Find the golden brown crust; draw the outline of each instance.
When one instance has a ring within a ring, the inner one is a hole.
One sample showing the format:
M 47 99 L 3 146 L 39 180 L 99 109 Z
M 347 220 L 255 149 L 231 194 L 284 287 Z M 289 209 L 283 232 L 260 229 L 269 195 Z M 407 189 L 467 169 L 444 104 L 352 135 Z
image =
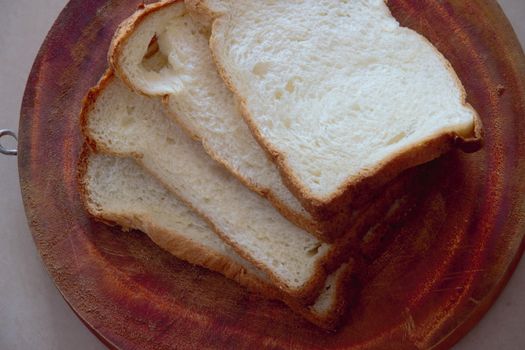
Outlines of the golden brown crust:
M 406 147 L 356 178 L 348 180 L 329 196 L 325 198 L 318 198 L 308 189 L 303 187 L 292 169 L 288 166 L 286 157 L 276 149 L 274 145 L 264 138 L 258 129 L 253 118 L 248 109 L 246 99 L 234 85 L 230 76 L 217 55 L 219 44 L 215 37 L 216 29 L 225 20 L 218 14 L 213 15 L 212 32 L 210 39 L 210 49 L 219 74 L 227 86 L 240 102 L 240 112 L 255 138 L 277 166 L 285 184 L 301 203 L 312 215 L 314 219 L 325 220 L 329 219 L 337 213 L 349 207 L 357 208 L 370 199 L 370 194 L 375 192 L 389 181 L 397 176 L 404 170 L 434 159 L 456 147 L 468 152 L 476 152 L 482 145 L 482 124 L 478 114 L 466 101 L 466 94 L 463 86 L 457 77 L 449 62 L 437 51 L 447 67 L 453 73 L 456 83 L 462 92 L 462 104 L 474 112 L 474 125 L 471 135 L 464 137 L 453 132 L 442 133 L 419 143 L 415 146 Z M 195 0 L 201 4 L 193 9 L 212 11 L 207 9 L 203 1 Z
M 319 327 L 330 330 L 335 328 L 346 310 L 346 306 L 353 298 L 356 286 L 348 283 L 354 278 L 354 268 L 353 261 L 350 261 L 344 271 L 338 274 L 334 288 L 336 288 L 334 306 L 321 315 L 301 302 L 290 297 L 272 285 L 264 281 L 241 265 L 224 255 L 209 251 L 209 249 L 198 244 L 173 231 L 168 231 L 158 226 L 146 216 L 128 213 L 124 215 L 113 213 L 106 213 L 93 211 L 85 177 L 87 172 L 90 155 L 92 151 L 86 142 L 82 148 L 81 154 L 78 163 L 78 178 L 79 190 L 84 206 L 89 214 L 96 220 L 112 226 L 120 226 L 123 230 L 136 229 L 140 230 L 147 234 L 157 245 L 175 256 L 192 264 L 207 268 L 237 282 L 251 291 L 262 295 L 268 298 L 284 301 L 291 309 Z
M 89 129 L 89 114 L 93 107 L 99 95 L 101 90 L 105 88 L 111 81 L 114 77 L 114 73 L 111 69 L 107 69 L 99 80 L 97 84 L 89 90 L 83 99 L 79 118 L 79 123 L 81 132 L 84 138 L 86 143 L 93 151 L 98 152 L 98 147 L 97 142 L 91 137 Z M 80 159 L 87 159 L 87 156 L 82 155 Z

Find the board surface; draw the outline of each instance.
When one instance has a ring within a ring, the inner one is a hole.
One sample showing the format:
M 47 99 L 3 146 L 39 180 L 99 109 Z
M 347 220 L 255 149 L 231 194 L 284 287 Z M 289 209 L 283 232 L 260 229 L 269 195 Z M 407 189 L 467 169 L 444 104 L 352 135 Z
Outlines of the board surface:
M 66 301 L 89 328 L 110 347 L 121 349 L 245 348 L 310 349 L 397 349 L 447 348 L 456 342 L 483 316 L 507 282 L 524 250 L 525 214 L 525 126 L 525 60 L 517 39 L 496 1 L 430 0 L 389 0 L 389 6 L 400 23 L 425 35 L 450 61 L 465 85 L 469 102 L 480 112 L 485 128 L 485 144 L 482 151 L 470 155 L 454 152 L 425 166 L 421 180 L 426 184 L 418 200 L 417 208 L 397 231 L 384 253 L 370 264 L 368 278 L 343 327 L 335 334 L 323 332 L 292 313 L 282 303 L 260 299 L 217 274 L 187 264 L 162 251 L 140 232 L 125 233 L 90 220 L 83 210 L 76 186 L 76 164 L 82 142 L 78 126 L 78 116 L 83 96 L 105 71 L 107 49 L 116 26 L 133 11 L 141 1 L 72 0 L 57 19 L 38 55 L 29 78 L 22 106 L 19 135 L 19 161 L 20 183 L 29 224 L 44 263 Z

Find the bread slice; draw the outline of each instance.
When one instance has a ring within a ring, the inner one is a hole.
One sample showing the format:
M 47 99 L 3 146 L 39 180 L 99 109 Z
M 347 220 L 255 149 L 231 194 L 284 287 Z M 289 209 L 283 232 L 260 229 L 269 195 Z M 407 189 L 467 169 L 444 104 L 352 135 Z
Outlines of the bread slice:
M 184 9 L 184 4 L 180 1 L 165 1 L 147 6 L 133 15 L 119 27 L 112 44 L 109 56 L 110 60 L 118 75 L 133 90 L 149 96 L 166 96 L 164 100 L 168 115 L 181 125 L 193 138 L 201 141 L 207 153 L 223 165 L 248 187 L 269 199 L 282 214 L 294 223 L 327 242 L 332 241 L 344 233 L 348 219 L 348 211 L 342 211 L 338 218 L 323 221 L 312 217 L 292 194 L 283 183 L 278 170 L 255 140 L 239 112 L 232 93 L 227 89 L 217 72 L 208 47 L 209 32 L 206 28 L 191 19 Z
M 465 90 L 449 62 L 425 38 L 414 31 L 400 26 L 383 0 L 353 1 L 308 0 L 300 1 L 186 0 L 189 10 L 196 12 L 201 21 L 212 21 L 210 47 L 221 76 L 240 101 L 241 111 L 253 134 L 277 165 L 287 185 L 307 209 L 318 217 L 330 216 L 348 205 L 358 205 L 368 194 L 406 169 L 433 159 L 457 145 L 468 151 L 477 150 L 481 144 L 481 122 L 475 110 L 467 103 Z
M 253 291 L 270 298 L 282 300 L 294 310 L 316 325 L 328 329 L 334 328 L 343 314 L 355 288 L 351 283 L 353 262 L 345 263 L 334 273 L 328 277 L 319 297 L 313 305 L 305 306 L 287 297 L 272 285 L 268 276 L 240 256 L 220 239 L 206 223 L 188 207 L 181 202 L 157 181 L 143 170 L 136 162 L 128 158 L 119 158 L 93 153 L 86 146 L 79 161 L 79 179 L 80 189 L 87 211 L 96 219 L 128 229 L 138 229 L 146 233 L 157 245 L 181 259 L 220 273 Z
M 337 266 L 350 252 L 320 241 L 281 216 L 270 203 L 245 187 L 206 154 L 199 143 L 192 140 L 164 115 L 161 102 L 157 99 L 151 99 L 133 93 L 109 71 L 86 98 L 81 116 L 84 134 L 92 146 L 99 151 L 120 156 L 130 156 L 135 158 L 171 191 L 208 221 L 220 236 L 241 255 L 267 274 L 274 284 L 293 297 L 311 302 L 316 297 L 329 271 Z

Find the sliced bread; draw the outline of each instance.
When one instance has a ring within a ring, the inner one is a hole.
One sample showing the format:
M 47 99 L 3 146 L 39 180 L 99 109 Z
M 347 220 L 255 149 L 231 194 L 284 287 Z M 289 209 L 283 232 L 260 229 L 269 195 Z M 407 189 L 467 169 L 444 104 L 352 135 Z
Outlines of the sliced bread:
M 109 55 L 111 63 L 120 78 L 129 85 L 132 90 L 151 96 L 166 96 L 164 100 L 168 115 L 181 125 L 185 131 L 194 138 L 201 141 L 207 153 L 213 158 L 222 164 L 248 187 L 269 199 L 280 212 L 296 224 L 325 241 L 332 241 L 343 233 L 348 222 L 348 211 L 340 211 L 339 218 L 323 221 L 312 217 L 302 206 L 283 183 L 278 170 L 255 140 L 239 112 L 232 93 L 227 89 L 217 72 L 208 47 L 209 31 L 191 18 L 184 10 L 184 4 L 180 1 L 165 1 L 147 6 L 135 14 L 122 24 L 115 35 Z
M 270 298 L 283 300 L 294 310 L 316 325 L 329 329 L 333 328 L 341 318 L 348 302 L 352 299 L 353 286 L 349 285 L 353 266 L 352 262 L 345 263 L 334 273 L 328 277 L 320 295 L 313 305 L 305 306 L 287 297 L 271 284 L 270 279 L 252 264 L 240 256 L 220 239 L 206 223 L 130 158 L 119 158 L 93 153 L 86 147 L 82 153 L 79 165 L 79 182 L 85 205 L 89 213 L 96 219 L 128 229 L 142 230 L 158 245 L 175 256 L 192 264 L 198 265 L 220 273 L 253 291 Z
M 458 145 L 467 151 L 477 150 L 481 144 L 481 122 L 475 110 L 467 103 L 465 90 L 449 62 L 425 38 L 414 31 L 400 26 L 383 0 L 336 1 L 328 0 L 284 1 L 214 0 L 186 0 L 187 6 L 201 22 L 211 22 L 210 47 L 221 76 L 240 101 L 242 115 L 258 141 L 277 165 L 287 185 L 306 208 L 317 217 L 330 216 L 349 205 L 358 205 L 370 193 L 406 169 L 433 159 Z
M 135 158 L 171 191 L 208 221 L 220 236 L 241 255 L 267 274 L 274 284 L 293 297 L 311 301 L 316 297 L 326 277 L 327 264 L 334 268 L 340 261 L 335 246 L 320 241 L 281 216 L 270 203 L 245 187 L 205 153 L 200 143 L 191 140 L 177 125 L 166 118 L 160 101 L 135 94 L 109 71 L 86 98 L 81 115 L 83 131 L 90 145 L 99 151 L 121 156 L 130 156 Z

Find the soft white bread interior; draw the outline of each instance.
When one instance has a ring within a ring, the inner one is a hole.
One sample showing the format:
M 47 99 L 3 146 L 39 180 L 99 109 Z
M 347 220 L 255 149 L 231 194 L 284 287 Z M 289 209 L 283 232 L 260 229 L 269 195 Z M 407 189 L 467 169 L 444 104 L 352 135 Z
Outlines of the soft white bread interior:
M 181 259 L 220 273 L 253 291 L 268 297 L 282 300 L 294 310 L 318 326 L 329 329 L 335 326 L 343 314 L 347 304 L 352 298 L 352 285 L 349 284 L 353 266 L 352 262 L 343 264 L 337 271 L 328 277 L 318 299 L 310 306 L 305 306 L 287 297 L 271 284 L 269 278 L 252 264 L 237 254 L 216 235 L 208 224 L 146 172 L 132 159 L 115 157 L 93 153 L 86 147 L 83 152 L 79 164 L 79 178 L 80 190 L 87 210 L 96 219 L 121 226 L 125 229 L 137 229 L 146 233 L 157 245 Z
M 81 117 L 84 133 L 90 142 L 97 150 L 121 156 L 132 156 L 168 188 L 209 222 L 221 237 L 241 255 L 267 274 L 277 286 L 295 297 L 310 300 L 316 296 L 326 277 L 325 266 L 336 258 L 334 245 L 323 243 L 281 216 L 270 203 L 245 187 L 205 153 L 200 143 L 193 141 L 174 123 L 164 116 L 161 101 L 134 94 L 128 88 L 109 71 L 86 98 Z
M 325 241 L 332 240 L 343 234 L 349 221 L 344 219 L 349 216 L 347 209 L 338 214 L 345 217 L 335 220 L 322 221 L 314 219 L 304 208 L 284 184 L 277 168 L 256 141 L 243 119 L 235 102 L 233 95 L 225 86 L 216 69 L 208 46 L 209 30 L 194 20 L 183 10 L 184 4 L 179 1 L 167 1 L 147 6 L 143 10 L 129 18 L 119 29 L 115 35 L 109 56 L 112 65 L 121 79 L 129 85 L 131 89 L 150 96 L 165 96 L 164 102 L 169 116 L 179 123 L 188 134 L 201 141 L 207 153 L 213 158 L 222 164 L 248 187 L 269 199 L 287 218 Z
M 480 147 L 481 125 L 477 112 L 466 102 L 465 90 L 448 61 L 425 38 L 414 31 L 400 26 L 383 0 L 334 1 L 330 0 L 282 1 L 216 0 L 186 0 L 187 6 L 203 22 L 212 22 L 210 46 L 221 76 L 240 101 L 242 114 L 256 138 L 276 163 L 288 186 L 307 209 L 321 216 L 336 211 L 339 207 L 350 203 L 398 175 L 403 170 L 433 159 L 456 145 L 461 145 L 470 150 Z

